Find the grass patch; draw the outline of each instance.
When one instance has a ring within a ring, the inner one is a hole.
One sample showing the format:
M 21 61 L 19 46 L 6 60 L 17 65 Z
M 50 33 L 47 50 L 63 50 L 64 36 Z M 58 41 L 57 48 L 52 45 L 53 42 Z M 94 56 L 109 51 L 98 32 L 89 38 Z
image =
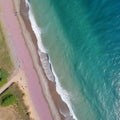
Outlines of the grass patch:
M 0 87 L 4 85 L 7 81 L 8 75 L 9 75 L 8 72 L 3 69 L 0 69 Z
M 3 96 L 2 96 L 0 100 L 0 104 L 3 106 L 8 106 L 14 104 L 16 101 L 15 96 L 12 94 L 7 94 Z
M 0 105 L 2 106 L 6 106 L 13 105 L 14 109 L 18 112 L 21 117 L 22 120 L 30 120 L 29 114 L 28 111 L 28 107 L 26 106 L 25 105 L 23 101 L 23 97 L 24 95 L 17 85 L 15 83 L 11 85 L 4 93 L 0 95 Z
M 9 72 L 11 72 L 12 68 L 13 68 L 13 64 L 11 60 L 11 57 L 10 56 L 8 47 L 6 43 L 5 34 L 3 33 L 3 29 L 1 23 L 0 26 L 0 68 L 3 68 Z

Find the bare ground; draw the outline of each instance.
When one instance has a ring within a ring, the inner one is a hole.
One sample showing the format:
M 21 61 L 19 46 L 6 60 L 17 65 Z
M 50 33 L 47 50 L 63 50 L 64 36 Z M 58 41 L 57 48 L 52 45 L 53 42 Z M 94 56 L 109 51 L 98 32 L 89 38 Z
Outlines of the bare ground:
M 13 106 L 8 106 L 10 107 L 0 107 L 0 120 L 22 120 L 19 115 L 14 109 Z

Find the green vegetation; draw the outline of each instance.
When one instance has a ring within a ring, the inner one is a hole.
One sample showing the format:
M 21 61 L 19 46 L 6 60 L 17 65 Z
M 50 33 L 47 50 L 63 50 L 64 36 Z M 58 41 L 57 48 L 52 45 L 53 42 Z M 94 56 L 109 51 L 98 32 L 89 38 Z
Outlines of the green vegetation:
M 14 104 L 16 100 L 14 95 L 12 94 L 7 94 L 3 96 L 2 95 L 0 102 L 1 105 L 4 106 L 8 106 Z
M 13 105 L 14 109 L 18 112 L 21 117 L 22 120 L 30 120 L 30 119 L 27 106 L 26 107 L 23 101 L 23 97 L 24 95 L 17 85 L 14 83 L 7 89 L 7 90 L 0 95 L 0 105 L 2 106 L 6 106 Z
M 13 66 L 10 56 L 9 51 L 9 47 L 8 49 L 7 45 L 4 33 L 3 34 L 3 29 L 1 23 L 0 26 L 0 68 L 3 68 L 10 73 L 11 73 L 11 71 L 13 67 Z
M 8 76 L 11 72 L 12 74 L 13 66 L 13 65 L 10 57 L 9 50 L 7 46 L 7 45 L 4 33 L 3 34 L 3 29 L 1 23 L 0 26 L 0 87 L 4 85 L 7 81 Z
M 4 85 L 7 81 L 8 76 L 8 72 L 3 69 L 0 68 L 0 87 Z

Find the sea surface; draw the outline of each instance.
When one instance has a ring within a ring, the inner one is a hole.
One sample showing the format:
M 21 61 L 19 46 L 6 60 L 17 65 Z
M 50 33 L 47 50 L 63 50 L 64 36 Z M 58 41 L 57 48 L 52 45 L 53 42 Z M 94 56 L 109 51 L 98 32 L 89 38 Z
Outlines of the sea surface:
M 40 34 L 38 31 L 38 41 L 41 45 L 41 39 L 45 49 L 48 54 L 53 67 L 57 77 L 57 83 L 58 91 L 62 97 L 67 103 L 72 114 L 75 120 L 120 120 L 120 0 L 29 0 L 32 7 L 33 13 L 38 26 L 39 26 Z

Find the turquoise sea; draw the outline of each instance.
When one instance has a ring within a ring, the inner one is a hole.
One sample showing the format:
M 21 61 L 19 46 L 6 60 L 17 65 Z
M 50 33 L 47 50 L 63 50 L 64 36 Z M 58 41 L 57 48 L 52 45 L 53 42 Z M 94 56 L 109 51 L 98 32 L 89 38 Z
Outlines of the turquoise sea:
M 41 31 L 42 41 L 47 51 L 58 79 L 63 89 L 62 93 L 71 104 L 72 111 L 74 116 L 78 120 L 120 120 L 120 0 L 29 0 L 37 23 Z

